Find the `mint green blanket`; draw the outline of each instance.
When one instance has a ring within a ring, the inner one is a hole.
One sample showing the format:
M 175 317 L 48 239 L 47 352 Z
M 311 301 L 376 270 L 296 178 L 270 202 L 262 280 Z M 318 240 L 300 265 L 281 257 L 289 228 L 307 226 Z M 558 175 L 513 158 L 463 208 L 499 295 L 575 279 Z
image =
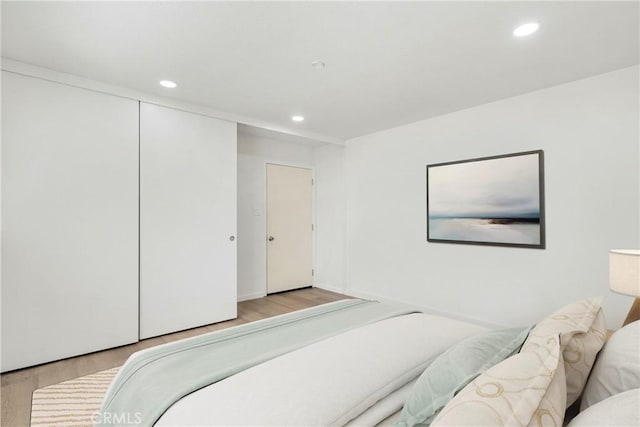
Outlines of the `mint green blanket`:
M 101 410 L 96 416 L 96 426 L 131 425 L 152 426 L 171 405 L 186 395 L 255 365 L 344 331 L 387 318 L 416 312 L 405 306 L 361 300 L 343 300 L 191 338 L 151 348 L 132 355 L 119 372 L 107 393 Z

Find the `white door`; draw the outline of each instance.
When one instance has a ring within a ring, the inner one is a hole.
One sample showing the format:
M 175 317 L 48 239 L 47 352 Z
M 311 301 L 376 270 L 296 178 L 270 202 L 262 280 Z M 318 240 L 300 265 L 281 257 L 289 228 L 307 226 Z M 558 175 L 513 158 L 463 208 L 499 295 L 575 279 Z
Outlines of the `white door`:
M 312 173 L 311 169 L 278 165 L 268 163 L 267 168 L 267 292 L 271 293 L 300 288 L 312 285 L 313 279 L 313 209 L 313 192 Z
M 141 102 L 140 120 L 140 338 L 146 338 L 225 320 L 236 317 L 236 179 L 237 131 L 235 123 Z
M 138 102 L 131 100 L 3 71 L 2 76 L 2 324 L 2 372 L 134 342 L 138 340 Z

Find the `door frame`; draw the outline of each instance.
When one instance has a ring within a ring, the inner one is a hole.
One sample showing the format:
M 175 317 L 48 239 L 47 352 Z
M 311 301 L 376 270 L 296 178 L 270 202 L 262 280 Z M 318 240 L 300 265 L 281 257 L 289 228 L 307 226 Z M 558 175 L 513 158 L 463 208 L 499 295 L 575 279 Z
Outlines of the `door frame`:
M 264 187 L 264 202 L 263 206 L 264 218 L 264 228 L 265 232 L 264 237 L 265 271 L 264 294 L 266 297 L 268 294 L 268 236 L 268 215 L 267 210 L 268 198 L 267 190 L 268 186 L 267 179 L 267 169 L 268 165 L 291 167 L 311 170 L 313 183 L 312 188 L 312 222 L 313 226 L 312 235 L 312 265 L 313 273 L 311 286 L 315 288 L 316 280 L 315 272 L 316 268 L 316 233 L 317 229 L 316 218 L 316 188 L 315 167 L 305 163 L 287 162 L 265 159 L 263 167 Z

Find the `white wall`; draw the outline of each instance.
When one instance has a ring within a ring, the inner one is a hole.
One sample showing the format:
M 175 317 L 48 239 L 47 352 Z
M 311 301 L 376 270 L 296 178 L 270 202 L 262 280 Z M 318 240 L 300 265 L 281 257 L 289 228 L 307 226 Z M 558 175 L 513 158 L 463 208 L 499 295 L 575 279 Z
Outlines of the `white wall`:
M 247 134 L 239 132 L 238 137 L 238 155 L 237 160 L 238 186 L 237 237 L 238 263 L 237 288 L 239 300 L 256 298 L 266 295 L 266 254 L 265 179 L 266 175 L 265 162 L 313 168 L 314 161 L 313 156 L 314 149 L 312 145 L 306 145 Z
M 316 193 L 316 267 L 315 286 L 341 293 L 345 292 L 346 278 L 345 262 L 346 258 L 346 201 L 345 164 L 345 147 L 331 144 L 315 148 L 314 152 Z
M 573 300 L 592 295 L 605 295 L 605 311 L 611 327 L 618 327 L 632 302 L 632 298 L 613 294 L 608 287 L 608 250 L 612 248 L 640 248 L 640 212 L 638 67 L 637 66 L 349 140 L 346 149 L 347 193 L 347 277 L 348 293 L 381 297 L 418 304 L 438 310 L 506 325 L 532 323 L 551 310 Z M 426 242 L 425 164 L 515 152 L 543 148 L 545 155 L 547 250 L 430 243 Z

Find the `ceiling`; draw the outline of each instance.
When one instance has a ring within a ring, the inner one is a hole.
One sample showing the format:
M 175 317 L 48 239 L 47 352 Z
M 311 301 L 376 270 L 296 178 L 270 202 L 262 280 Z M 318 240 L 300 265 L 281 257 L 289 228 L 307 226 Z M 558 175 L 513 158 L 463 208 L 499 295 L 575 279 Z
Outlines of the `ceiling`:
M 334 140 L 346 139 L 632 65 L 639 62 L 639 2 L 195 2 L 2 2 L 2 57 L 208 107 L 269 124 L 295 134 L 314 134 Z M 527 38 L 515 38 L 511 33 L 517 25 L 530 21 L 540 22 L 540 31 Z M 162 79 L 171 79 L 180 85 L 175 89 L 164 89 L 157 84 Z M 305 121 L 298 124 L 289 119 L 295 114 L 304 115 Z M 316 60 L 327 63 L 320 71 L 309 65 Z

